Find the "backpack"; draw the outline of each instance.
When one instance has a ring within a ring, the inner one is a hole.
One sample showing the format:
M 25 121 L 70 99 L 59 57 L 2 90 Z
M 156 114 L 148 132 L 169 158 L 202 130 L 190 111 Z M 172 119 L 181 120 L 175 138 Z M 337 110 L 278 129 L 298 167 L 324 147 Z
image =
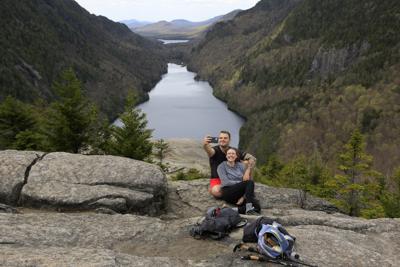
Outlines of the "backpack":
M 294 243 L 296 238 L 288 233 L 286 229 L 280 224 L 272 219 L 264 217 L 260 217 L 255 221 L 247 225 L 244 229 L 242 241 L 245 242 L 252 242 L 257 243 L 257 248 L 258 252 L 271 258 L 277 258 L 281 256 L 283 258 L 288 257 L 292 254 L 293 250 Z
M 263 224 L 258 234 L 257 246 L 258 250 L 261 254 L 265 255 L 271 258 L 290 258 L 292 253 L 295 240 L 293 237 L 288 234 L 284 234 L 281 230 L 284 229 L 278 222 L 274 222 L 271 224 Z M 287 233 L 286 229 L 283 231 Z
M 247 220 L 241 218 L 237 210 L 227 207 L 221 208 L 217 207 L 213 207 L 208 210 L 203 221 L 199 223 L 190 229 L 190 235 L 197 239 L 202 238 L 209 237 L 213 239 L 220 239 L 228 235 L 232 229 L 243 226 L 247 223 Z
M 258 217 L 257 220 L 251 223 L 246 225 L 243 230 L 243 239 L 242 237 L 243 242 L 254 243 L 256 243 L 258 239 L 258 232 L 260 231 L 263 224 L 272 224 L 273 222 L 273 220 L 269 218 L 265 217 Z

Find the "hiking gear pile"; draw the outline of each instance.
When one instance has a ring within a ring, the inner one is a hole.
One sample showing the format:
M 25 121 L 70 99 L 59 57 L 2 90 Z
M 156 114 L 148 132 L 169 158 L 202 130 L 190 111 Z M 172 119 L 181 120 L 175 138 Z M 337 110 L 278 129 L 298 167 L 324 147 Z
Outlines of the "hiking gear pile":
M 254 252 L 259 255 L 249 255 L 241 257 L 244 260 L 249 260 L 266 261 L 280 264 L 288 266 L 297 266 L 301 265 L 308 266 L 314 266 L 299 260 L 300 256 L 294 251 L 294 246 L 296 238 L 288 233 L 286 229 L 279 223 L 271 219 L 265 217 L 261 217 L 245 227 L 242 240 L 245 242 L 253 242 L 258 244 L 255 248 L 242 243 L 235 246 L 234 251 L 246 250 L 250 252 Z

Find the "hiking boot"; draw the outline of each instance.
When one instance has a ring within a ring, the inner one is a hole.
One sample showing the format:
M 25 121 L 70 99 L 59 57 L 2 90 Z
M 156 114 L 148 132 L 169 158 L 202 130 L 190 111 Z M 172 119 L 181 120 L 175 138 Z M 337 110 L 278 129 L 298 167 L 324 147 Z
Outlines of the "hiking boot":
M 246 203 L 245 208 L 246 209 L 245 214 L 248 215 L 259 215 L 259 213 L 258 213 L 253 205 L 253 203 Z
M 260 213 L 261 209 L 261 207 L 259 201 L 257 199 L 253 199 L 253 203 L 252 203 L 254 207 L 254 211 L 258 213 Z
M 237 208 L 238 209 L 238 213 L 241 214 L 246 214 L 246 206 L 244 205 L 242 205 Z
M 253 209 L 251 211 L 250 209 L 247 213 L 246 211 L 246 215 L 251 215 L 258 216 L 261 214 L 257 212 Z

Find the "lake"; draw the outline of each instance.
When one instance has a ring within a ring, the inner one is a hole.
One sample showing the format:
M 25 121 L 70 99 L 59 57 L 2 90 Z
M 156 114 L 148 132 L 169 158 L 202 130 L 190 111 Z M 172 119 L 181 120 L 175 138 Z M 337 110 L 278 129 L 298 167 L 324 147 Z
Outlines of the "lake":
M 170 44 L 185 43 L 189 41 L 190 40 L 178 40 L 162 39 L 157 39 L 160 41 L 164 44 Z
M 228 109 L 226 104 L 213 96 L 211 87 L 208 82 L 194 80 L 195 73 L 187 71 L 187 68 L 176 64 L 168 64 L 168 73 L 164 75 L 161 80 L 150 92 L 148 101 L 138 106 L 146 114 L 148 122 L 148 128 L 154 129 L 153 137 L 158 139 L 162 138 L 166 139 L 171 138 L 186 138 L 202 140 L 205 135 L 209 134 L 217 137 L 220 130 L 228 130 L 231 134 L 231 145 L 237 147 L 239 142 L 239 132 L 240 128 L 244 122 L 243 118 L 232 112 Z

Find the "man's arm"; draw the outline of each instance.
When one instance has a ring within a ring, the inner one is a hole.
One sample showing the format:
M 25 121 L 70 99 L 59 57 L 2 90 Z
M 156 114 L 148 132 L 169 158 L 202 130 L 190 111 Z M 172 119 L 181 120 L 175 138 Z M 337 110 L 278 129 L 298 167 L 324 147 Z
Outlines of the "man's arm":
M 246 164 L 244 165 L 247 167 L 243 177 L 244 182 L 245 180 L 249 180 L 251 179 L 252 171 L 254 168 L 256 164 L 256 158 L 252 155 L 248 153 L 245 153 L 244 157 L 242 162 Z
M 248 153 L 245 153 L 244 157 L 244 161 L 246 161 L 248 165 L 248 166 L 250 169 L 254 169 L 255 165 L 256 165 L 256 161 L 257 159 L 252 155 Z
M 203 140 L 203 148 L 206 152 L 208 156 L 208 157 L 212 157 L 215 153 L 215 151 L 212 147 L 210 143 L 210 136 L 206 136 Z

